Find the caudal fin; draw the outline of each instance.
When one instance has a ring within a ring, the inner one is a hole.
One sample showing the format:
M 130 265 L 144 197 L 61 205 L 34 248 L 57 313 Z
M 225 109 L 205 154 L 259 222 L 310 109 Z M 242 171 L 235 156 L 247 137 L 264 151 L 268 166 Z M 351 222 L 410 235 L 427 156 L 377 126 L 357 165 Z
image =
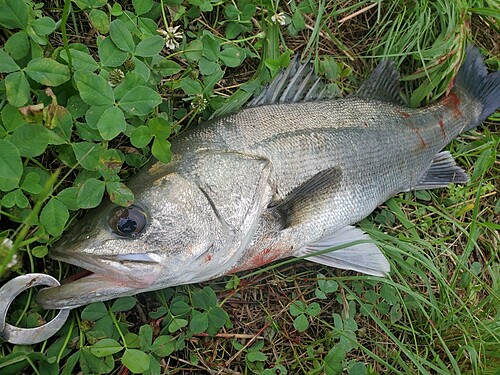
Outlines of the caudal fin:
M 482 103 L 483 107 L 477 124 L 471 124 L 470 128 L 465 130 L 473 128 L 483 121 L 500 107 L 500 72 L 488 73 L 485 65 L 483 61 L 483 57 L 477 47 L 472 45 L 467 48 L 466 54 L 466 58 L 459 70 L 455 80 L 455 87 L 466 91 L 476 99 Z

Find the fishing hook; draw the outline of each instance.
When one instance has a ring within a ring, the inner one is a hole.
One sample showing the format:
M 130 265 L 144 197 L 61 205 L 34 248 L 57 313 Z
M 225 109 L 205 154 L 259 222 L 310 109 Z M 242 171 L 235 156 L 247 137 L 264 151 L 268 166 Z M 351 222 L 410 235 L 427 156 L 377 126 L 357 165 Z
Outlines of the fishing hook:
M 10 306 L 13 301 L 19 294 L 28 289 L 35 286 L 46 286 L 53 287 L 61 285 L 57 279 L 49 275 L 37 273 L 33 273 L 19 276 L 9 281 L 0 288 L 0 338 L 8 342 L 15 344 L 26 345 L 35 344 L 44 341 L 54 335 L 65 323 L 69 315 L 70 309 L 61 309 L 54 319 L 47 323 L 35 328 L 21 328 L 10 324 L 6 322 L 7 313 Z

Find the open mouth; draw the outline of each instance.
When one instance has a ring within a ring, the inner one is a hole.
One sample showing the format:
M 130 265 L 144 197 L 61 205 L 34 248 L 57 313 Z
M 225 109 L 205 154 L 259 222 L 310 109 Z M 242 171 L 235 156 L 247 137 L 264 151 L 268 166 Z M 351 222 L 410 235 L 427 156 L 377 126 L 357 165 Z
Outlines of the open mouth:
M 107 300 L 123 296 L 132 295 L 151 289 L 152 284 L 156 282 L 163 270 L 156 254 L 132 254 L 109 256 L 84 256 L 77 254 L 72 255 L 55 252 L 50 257 L 83 268 L 78 272 L 69 276 L 62 281 L 60 286 L 42 289 L 38 294 L 37 300 L 43 308 L 50 309 L 72 308 L 95 302 Z
M 75 281 L 86 277 L 94 274 L 95 273 L 88 270 L 83 270 L 73 275 L 67 277 L 61 281 L 61 285 L 68 284 Z
M 53 251 L 50 255 L 51 258 L 76 266 L 82 269 L 81 271 L 64 279 L 61 283 L 66 284 L 94 275 L 113 280 L 116 282 L 134 286 L 139 288 L 149 286 L 161 270 L 161 257 L 153 253 L 138 253 L 94 256 L 87 254 L 82 254 L 74 253 L 70 254 L 57 251 Z

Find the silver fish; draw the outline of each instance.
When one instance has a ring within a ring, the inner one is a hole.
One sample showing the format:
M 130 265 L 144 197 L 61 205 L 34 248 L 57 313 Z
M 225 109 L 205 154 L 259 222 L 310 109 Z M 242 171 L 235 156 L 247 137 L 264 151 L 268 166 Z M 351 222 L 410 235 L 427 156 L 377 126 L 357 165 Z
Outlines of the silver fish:
M 459 134 L 477 126 L 500 106 L 500 72 L 488 74 L 478 50 L 472 46 L 455 79 L 453 90 L 440 101 L 424 108 L 415 109 L 402 105 L 399 87 L 399 76 L 392 61 L 382 62 L 355 95 L 341 99 L 330 99 L 308 64 L 294 63 L 246 108 L 236 113 L 212 120 L 183 134 L 172 142 L 173 160 L 168 164 L 154 163 L 140 171 L 128 184 L 137 198 L 133 205 L 126 208 L 107 203 L 87 215 L 51 250 L 51 257 L 87 269 L 91 274 L 75 281 L 41 291 L 36 299 L 46 308 L 70 308 L 98 301 L 184 284 L 200 282 L 228 274 L 257 267 L 284 257 L 311 255 L 308 260 L 335 267 L 381 276 L 390 272 L 389 262 L 365 233 L 353 226 L 389 198 L 402 191 L 443 187 L 452 182 L 465 184 L 467 176 L 443 147 Z M 327 252 L 330 247 L 346 245 L 339 250 Z

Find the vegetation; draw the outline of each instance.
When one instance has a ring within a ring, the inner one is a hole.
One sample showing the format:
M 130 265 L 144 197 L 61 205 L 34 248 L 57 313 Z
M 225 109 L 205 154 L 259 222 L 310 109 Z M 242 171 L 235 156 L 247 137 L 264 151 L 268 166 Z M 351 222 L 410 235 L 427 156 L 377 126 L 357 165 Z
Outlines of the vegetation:
M 130 204 L 134 194 L 122 183 L 152 156 L 167 163 L 170 159 L 169 138 L 213 116 L 237 110 L 297 54 L 312 57 L 317 70 L 342 96 L 353 92 L 381 58 L 394 58 L 402 74 L 409 105 L 426 105 L 446 93 L 470 40 L 480 47 L 491 70 L 499 70 L 500 13 L 497 0 L 339 1 L 311 0 L 283 2 L 268 0 L 135 0 L 119 2 L 104 0 L 54 0 L 43 3 L 29 0 L 0 0 L 0 213 L 0 277 L 5 280 L 30 272 L 49 273 L 61 279 L 75 273 L 72 267 L 48 259 L 48 249 L 82 210 L 97 206 L 106 196 L 119 205 Z M 200 285 L 184 286 L 89 306 L 74 311 L 61 331 L 53 338 L 31 347 L 0 343 L 0 373 L 5 374 L 137 373 L 284 374 L 433 374 L 498 374 L 500 363 L 500 274 L 498 249 L 500 242 L 500 164 L 497 159 L 500 140 L 498 112 L 480 127 L 456 140 L 448 147 L 472 178 L 469 184 L 441 190 L 399 194 L 359 225 L 375 239 L 391 261 L 392 271 L 389 278 L 376 278 L 331 269 L 295 259 Z M 9 310 L 9 323 L 32 328 L 54 317 L 34 302 L 35 288 L 17 298 Z

